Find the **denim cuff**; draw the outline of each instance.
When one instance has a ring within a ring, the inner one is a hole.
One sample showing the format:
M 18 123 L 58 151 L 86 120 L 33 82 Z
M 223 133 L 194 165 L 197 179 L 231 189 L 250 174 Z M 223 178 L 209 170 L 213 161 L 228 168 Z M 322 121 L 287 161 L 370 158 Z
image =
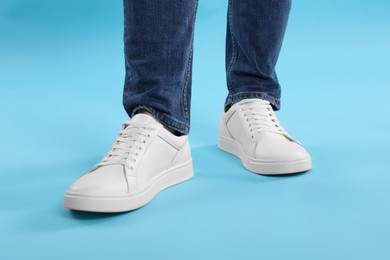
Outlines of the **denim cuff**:
M 266 93 L 262 92 L 241 92 L 237 93 L 229 93 L 226 99 L 225 106 L 229 105 L 233 105 L 233 104 L 245 99 L 255 98 L 259 98 L 270 102 L 274 110 L 276 111 L 280 110 L 280 99 L 271 96 Z
M 167 127 L 177 131 L 185 135 L 188 135 L 189 133 L 190 128 L 189 124 L 178 120 L 167 114 L 159 111 L 151 107 L 143 105 L 134 108 L 131 114 L 131 118 L 132 117 L 140 110 L 145 110 L 152 114 L 155 118 L 157 118 L 160 123 Z

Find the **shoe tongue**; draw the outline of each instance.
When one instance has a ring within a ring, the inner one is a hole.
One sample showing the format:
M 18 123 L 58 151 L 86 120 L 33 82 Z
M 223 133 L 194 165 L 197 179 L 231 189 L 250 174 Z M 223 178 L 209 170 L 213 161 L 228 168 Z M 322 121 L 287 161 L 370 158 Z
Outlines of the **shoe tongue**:
M 157 122 L 155 118 L 149 115 L 143 113 L 139 113 L 135 115 L 130 119 L 133 121 L 142 124 L 152 124 Z

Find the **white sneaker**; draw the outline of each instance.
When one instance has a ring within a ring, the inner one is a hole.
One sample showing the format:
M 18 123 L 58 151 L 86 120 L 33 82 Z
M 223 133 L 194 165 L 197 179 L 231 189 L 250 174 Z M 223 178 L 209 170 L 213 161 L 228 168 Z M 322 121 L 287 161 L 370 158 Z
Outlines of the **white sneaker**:
M 311 157 L 303 146 L 286 133 L 279 122 L 269 102 L 259 99 L 245 99 L 233 105 L 227 112 L 223 111 L 219 129 L 219 148 L 240 158 L 244 167 L 251 171 L 256 173 L 269 175 L 286 174 L 301 172 L 309 170 L 312 166 Z
M 96 165 L 77 180 L 65 194 L 64 206 L 70 209 L 97 212 L 121 212 L 134 210 L 147 204 L 157 193 L 166 188 L 189 179 L 194 175 L 193 170 L 190 146 L 186 135 L 180 136 L 173 135 L 151 116 L 144 114 L 136 114 L 132 119 L 124 122 L 123 127 L 107 155 Z

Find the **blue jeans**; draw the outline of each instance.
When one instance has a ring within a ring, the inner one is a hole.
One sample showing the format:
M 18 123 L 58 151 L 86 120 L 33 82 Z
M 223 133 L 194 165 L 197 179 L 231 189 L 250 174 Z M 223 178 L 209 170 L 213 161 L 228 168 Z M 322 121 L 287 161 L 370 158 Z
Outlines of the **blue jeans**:
M 166 126 L 187 135 L 190 129 L 190 110 L 194 29 L 198 0 L 124 0 L 124 40 L 126 75 L 123 96 L 123 106 L 130 117 L 141 110 L 147 110 Z M 228 94 L 225 104 L 227 106 L 248 98 L 260 98 L 269 101 L 276 111 L 280 108 L 280 97 L 281 91 L 275 70 L 275 66 L 279 55 L 291 6 L 291 0 L 228 0 L 226 44 L 226 71 Z

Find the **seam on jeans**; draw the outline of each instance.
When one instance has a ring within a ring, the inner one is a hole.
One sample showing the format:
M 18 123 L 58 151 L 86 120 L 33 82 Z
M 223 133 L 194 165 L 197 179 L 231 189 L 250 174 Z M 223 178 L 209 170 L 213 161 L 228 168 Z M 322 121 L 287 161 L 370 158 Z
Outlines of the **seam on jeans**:
M 188 120 L 189 116 L 188 115 L 188 106 L 189 102 L 187 101 L 188 95 L 187 95 L 189 80 L 190 75 L 191 71 L 192 50 L 192 47 L 191 47 L 187 64 L 187 68 L 186 73 L 185 80 L 183 88 L 183 102 L 184 116 L 185 120 Z M 191 45 L 192 45 L 193 40 L 191 38 Z
M 227 86 L 230 93 L 232 83 L 231 78 L 231 71 L 237 59 L 237 46 L 235 39 L 234 40 L 233 28 L 232 24 L 233 24 L 232 12 L 233 6 L 233 0 L 229 0 L 229 5 L 228 16 L 229 22 L 228 26 L 229 26 L 230 33 L 232 44 L 232 56 L 229 64 L 227 70 Z
M 185 78 L 182 97 L 183 95 L 183 104 L 182 102 L 183 107 L 183 111 L 184 117 L 186 121 L 189 121 L 189 112 L 190 108 L 188 106 L 190 105 L 190 101 L 188 99 L 188 94 L 187 96 L 188 89 L 189 79 L 192 72 L 192 61 L 193 51 L 194 39 L 195 23 L 198 5 L 198 0 L 196 0 L 194 13 L 194 17 L 192 25 L 192 30 L 191 43 L 190 41 L 191 46 L 189 56 L 187 63 L 187 68 Z
M 124 48 L 125 64 L 125 69 L 126 69 L 124 85 L 123 94 L 123 101 L 125 101 L 128 97 L 128 93 L 130 89 L 130 83 L 131 77 L 130 72 L 133 72 L 128 68 L 130 67 L 126 58 L 128 56 L 126 48 Z M 126 29 L 124 29 L 123 37 L 123 41 L 125 44 L 128 34 Z
M 188 134 L 189 130 L 189 126 L 187 123 L 177 120 L 177 119 L 170 116 L 165 113 L 160 112 L 157 110 L 149 106 L 145 105 L 139 105 L 134 108 L 132 112 L 131 117 L 133 117 L 136 113 L 138 111 L 142 109 L 146 110 L 158 119 L 162 124 L 167 126 L 170 128 L 180 132 L 184 134 Z

